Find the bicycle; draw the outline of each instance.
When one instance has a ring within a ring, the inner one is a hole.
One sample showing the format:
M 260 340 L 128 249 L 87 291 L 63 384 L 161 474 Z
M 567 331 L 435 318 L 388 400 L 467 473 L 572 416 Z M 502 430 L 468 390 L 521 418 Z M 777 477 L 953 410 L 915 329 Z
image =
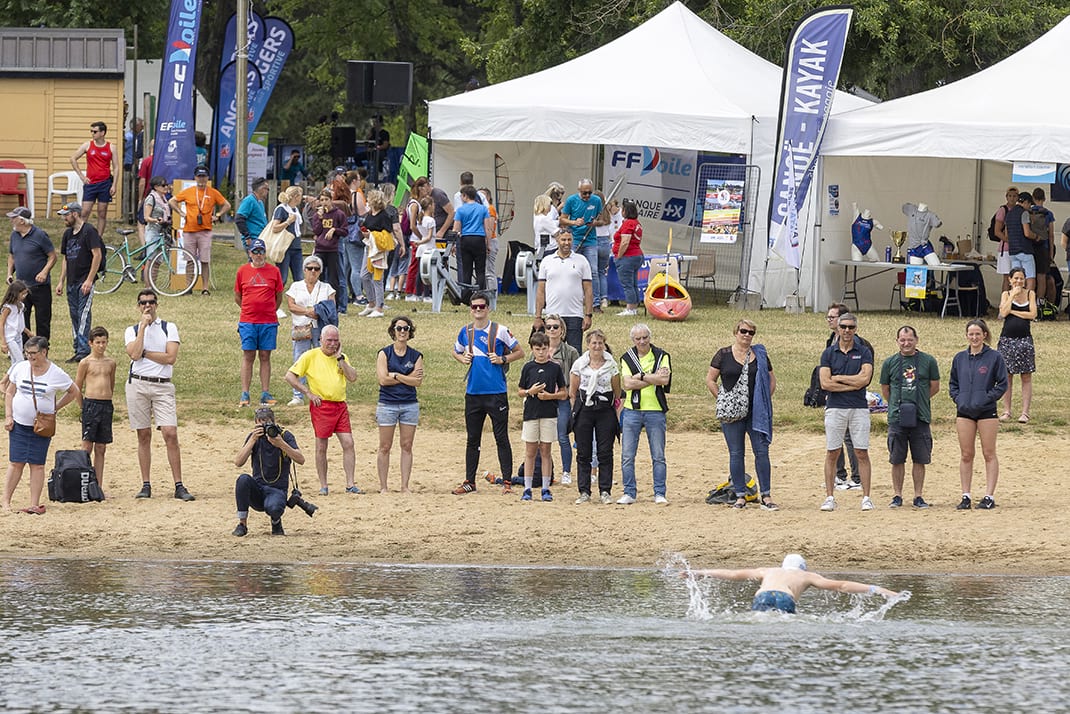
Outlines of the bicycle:
M 144 273 L 144 279 L 158 294 L 169 297 L 181 296 L 191 291 L 200 275 L 200 265 L 191 252 L 173 244 L 168 235 L 131 249 L 128 236 L 136 230 L 118 228 L 117 232 L 124 238 L 120 247 L 105 246 L 105 257 L 100 276 L 94 285 L 94 294 L 109 294 L 115 292 L 124 282 L 139 283 L 139 273 Z

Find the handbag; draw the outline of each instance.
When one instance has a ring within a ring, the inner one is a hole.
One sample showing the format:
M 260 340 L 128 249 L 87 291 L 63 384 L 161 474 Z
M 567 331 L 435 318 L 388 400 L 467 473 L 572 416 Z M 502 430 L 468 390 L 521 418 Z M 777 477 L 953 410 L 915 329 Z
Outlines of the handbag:
M 716 416 L 719 421 L 729 423 L 740 421 L 746 418 L 749 411 L 748 375 L 750 351 L 748 349 L 739 379 L 731 390 L 720 390 L 717 396 L 716 407 Z
M 291 329 L 291 339 L 296 342 L 297 341 L 309 340 L 312 338 L 313 322 L 311 321 L 303 325 L 293 325 Z M 314 305 L 317 297 L 320 291 L 320 283 L 318 281 L 310 298 L 310 302 Z
M 265 243 L 265 252 L 268 260 L 274 263 L 278 263 L 282 261 L 294 237 L 292 233 L 285 229 L 275 232 L 272 227 L 276 221 L 272 218 L 258 236 L 258 238 Z
M 56 417 L 55 413 L 43 413 L 38 410 L 36 395 L 36 391 L 33 378 L 33 369 L 31 365 L 29 370 L 31 385 L 31 392 L 36 413 L 33 424 L 33 430 L 36 435 L 48 438 L 54 436 L 56 429 Z

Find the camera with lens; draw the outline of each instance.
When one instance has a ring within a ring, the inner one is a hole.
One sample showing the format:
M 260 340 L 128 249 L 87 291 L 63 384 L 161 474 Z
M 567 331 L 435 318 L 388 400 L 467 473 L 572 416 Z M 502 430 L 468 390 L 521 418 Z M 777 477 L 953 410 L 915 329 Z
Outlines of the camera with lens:
M 304 511 L 309 517 L 313 517 L 314 513 L 318 508 L 317 506 L 304 500 L 300 491 L 294 487 L 286 503 L 288 508 L 292 508 L 297 507 Z
M 278 425 L 273 422 L 265 422 L 263 425 L 263 432 L 266 437 L 275 438 L 281 436 L 282 430 Z

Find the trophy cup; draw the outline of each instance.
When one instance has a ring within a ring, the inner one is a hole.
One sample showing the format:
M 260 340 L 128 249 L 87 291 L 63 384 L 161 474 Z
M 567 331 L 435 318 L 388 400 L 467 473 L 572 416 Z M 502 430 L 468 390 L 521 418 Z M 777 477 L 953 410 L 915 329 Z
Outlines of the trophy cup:
M 901 250 L 907 238 L 907 231 L 890 231 L 893 243 L 896 247 L 896 254 L 892 257 L 891 262 L 896 263 L 904 263 L 906 262 Z

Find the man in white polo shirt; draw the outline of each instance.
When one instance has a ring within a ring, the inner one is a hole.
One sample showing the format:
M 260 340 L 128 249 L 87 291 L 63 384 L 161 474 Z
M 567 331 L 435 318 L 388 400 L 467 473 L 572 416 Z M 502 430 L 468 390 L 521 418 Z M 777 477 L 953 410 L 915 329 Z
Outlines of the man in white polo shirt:
M 543 329 L 543 313 L 561 315 L 567 328 L 566 342 L 582 353 L 583 333 L 590 327 L 593 314 L 592 274 L 589 262 L 582 256 L 572 252 L 572 236 L 563 229 L 555 235 L 559 250 L 542 258 L 538 272 L 534 328 Z
M 177 414 L 174 384 L 171 379 L 179 348 L 179 333 L 176 325 L 159 319 L 156 315 L 158 296 L 152 289 L 146 288 L 138 293 L 138 306 L 141 316 L 138 324 L 126 328 L 125 335 L 126 352 L 132 361 L 126 387 L 126 397 L 131 428 L 136 429 L 138 442 L 138 458 L 143 485 L 136 498 L 151 498 L 150 472 L 152 423 L 154 419 L 163 437 L 175 486 L 174 498 L 186 501 L 195 500 L 182 483 L 180 450 L 177 433 Z

